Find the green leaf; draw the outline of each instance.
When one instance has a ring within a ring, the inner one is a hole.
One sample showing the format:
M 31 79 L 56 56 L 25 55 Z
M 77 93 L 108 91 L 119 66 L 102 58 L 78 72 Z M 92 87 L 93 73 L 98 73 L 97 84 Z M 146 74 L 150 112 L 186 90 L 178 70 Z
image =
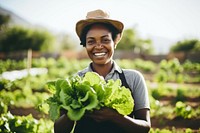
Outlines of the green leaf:
M 69 109 L 67 115 L 68 113 L 68 117 L 72 120 L 77 121 L 81 119 L 85 112 L 85 108 L 81 108 L 76 110 Z
M 80 109 L 82 106 L 81 102 L 80 102 L 77 100 L 73 100 L 71 104 L 70 105 L 71 108 L 75 110 L 76 109 Z
M 105 92 L 106 94 L 104 87 L 104 85 L 102 84 L 96 84 L 93 86 L 95 93 L 96 91 L 99 102 L 103 102 L 105 98 Z
M 56 94 L 56 96 L 58 96 L 60 101 L 65 105 L 67 105 L 72 101 L 72 97 L 71 96 L 73 92 L 72 86 L 71 85 L 68 79 L 59 79 L 57 83 L 56 81 L 56 86 L 58 89 L 56 90 L 58 90 Z
M 119 79 L 115 81 L 111 79 L 106 83 L 104 79 L 96 73 L 92 72 L 87 72 L 83 78 L 78 76 L 73 77 L 65 79 L 59 79 L 53 82 L 50 82 L 49 85 L 55 90 L 56 90 L 55 94 L 47 100 L 47 104 L 48 103 L 50 107 L 49 112 L 51 120 L 55 120 L 59 117 L 60 113 L 59 111 L 61 107 L 62 108 L 66 110 L 67 110 L 67 114 L 70 119 L 76 121 L 81 119 L 86 111 L 92 111 L 95 109 L 99 109 L 104 106 L 112 108 L 117 110 L 120 114 L 127 115 L 131 113 L 133 109 L 133 105 L 134 105 L 132 96 L 130 90 L 124 87 L 121 87 L 121 80 L 119 80 Z
M 114 94 L 116 98 L 111 102 L 111 106 L 112 108 L 117 110 L 120 114 L 127 115 L 129 115 L 133 110 L 133 105 L 134 105 L 132 97 L 129 89 L 127 89 L 124 87 L 123 89 L 119 90 Z
M 91 92 L 87 92 L 88 96 L 88 98 L 83 104 L 86 106 L 84 108 L 88 110 L 91 110 L 97 107 L 98 103 L 97 95 Z
M 73 98 L 70 96 L 72 95 L 70 95 L 64 92 L 66 92 L 63 88 L 60 92 L 60 96 L 59 94 L 60 98 L 60 101 L 65 105 L 70 105 L 71 101 L 72 103 Z
M 96 93 L 92 87 L 88 84 L 86 82 L 82 83 L 77 82 L 74 88 L 77 94 L 77 96 L 84 97 L 88 91 L 93 91 L 91 92 Z
M 90 82 L 88 83 L 92 86 L 96 84 L 98 84 L 102 82 L 105 82 L 102 76 L 101 78 L 97 73 L 93 72 L 87 72 L 84 77 L 83 79 L 83 83 L 85 81 Z
M 62 104 L 62 108 L 66 109 L 68 111 L 67 114 L 67 115 L 71 120 L 76 121 L 80 120 L 83 116 L 85 112 L 85 108 L 75 109 L 73 109 L 69 106 L 63 106 Z
M 89 96 L 89 90 L 83 98 L 81 97 L 77 99 L 81 102 L 84 102 L 88 100 Z
M 47 87 L 48 88 L 50 92 L 54 94 L 56 91 L 55 82 L 57 81 L 50 81 L 46 83 Z
M 62 79 L 62 82 L 60 82 L 60 86 L 61 90 L 62 90 L 66 93 L 70 95 L 71 94 L 73 93 L 73 90 L 70 82 L 69 79 Z
M 108 85 L 107 91 L 110 90 L 108 91 L 112 90 L 112 92 L 108 92 L 110 93 L 106 95 L 108 95 L 104 102 L 105 106 L 115 109 L 121 114 L 123 115 L 127 115 L 131 113 L 133 110 L 134 104 L 133 99 L 131 93 L 132 92 L 128 89 L 124 87 L 119 87 L 121 86 L 121 82 L 120 80 L 116 80 L 115 83 L 112 79 L 111 81 L 109 81 L 107 85 Z
M 49 110 L 49 114 L 50 118 L 54 121 L 59 118 L 60 114 L 60 105 L 56 104 L 58 103 L 53 102 L 51 103 L 49 103 L 50 109 Z

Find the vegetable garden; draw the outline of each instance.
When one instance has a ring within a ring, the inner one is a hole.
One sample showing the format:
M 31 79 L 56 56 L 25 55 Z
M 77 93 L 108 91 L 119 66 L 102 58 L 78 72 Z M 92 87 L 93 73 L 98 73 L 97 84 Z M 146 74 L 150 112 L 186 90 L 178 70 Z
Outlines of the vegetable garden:
M 50 106 L 44 101 L 53 95 L 47 86 L 46 82 L 61 78 L 66 78 L 71 76 L 80 70 L 86 67 L 90 61 L 88 60 L 68 60 L 64 58 L 55 59 L 51 58 L 46 59 L 44 58 L 32 59 L 32 66 L 36 72 L 35 73 L 30 70 L 26 70 L 26 59 L 17 61 L 8 59 L 6 60 L 0 60 L 0 115 L 0 132 L 5 133 L 27 133 L 31 132 L 38 133 L 53 133 L 53 123 L 50 119 L 48 111 Z M 152 126 L 151 133 L 195 133 L 200 132 L 200 63 L 196 63 L 187 61 L 181 64 L 177 59 L 169 60 L 170 61 L 164 60 L 157 64 L 153 62 L 138 59 L 134 60 L 122 60 L 115 60 L 122 68 L 129 68 L 136 69 L 142 72 L 145 78 L 149 91 L 151 110 L 151 118 Z

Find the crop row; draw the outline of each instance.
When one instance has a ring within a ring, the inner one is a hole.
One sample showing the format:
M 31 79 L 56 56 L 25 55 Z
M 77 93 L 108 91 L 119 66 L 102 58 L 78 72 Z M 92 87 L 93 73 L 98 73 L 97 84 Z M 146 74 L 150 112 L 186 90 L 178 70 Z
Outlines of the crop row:
M 48 117 L 48 106 L 43 102 L 51 95 L 46 86 L 45 85 L 47 81 L 58 78 L 68 77 L 87 66 L 90 61 L 88 60 L 68 60 L 64 58 L 60 58 L 56 60 L 52 58 L 47 59 L 43 58 L 32 60 L 32 67 L 37 68 L 46 68 L 48 72 L 38 75 L 31 76 L 30 74 L 11 81 L 0 76 L 0 115 L 1 113 L 0 122 L 0 132 L 21 132 L 52 132 L 53 126 L 53 122 Z M 163 125 L 163 119 L 172 120 L 178 118 L 184 120 L 200 120 L 200 111 L 199 104 L 200 90 L 199 86 L 194 84 L 192 85 L 186 83 L 200 83 L 200 64 L 187 61 L 182 64 L 176 59 L 168 61 L 164 60 L 157 64 L 150 61 L 144 61 L 139 59 L 137 60 L 115 60 L 122 68 L 130 68 L 140 70 L 146 75 L 150 75 L 151 79 L 147 80 L 147 85 L 149 89 L 149 93 L 151 109 L 151 119 L 158 119 Z M 26 68 L 26 60 L 15 61 L 13 60 L 0 60 L 0 73 L 4 73 L 6 71 L 21 70 Z M 180 132 L 186 132 L 190 133 L 194 132 L 191 128 L 178 129 L 174 127 L 164 129 L 152 128 L 150 132 L 152 133 L 173 132 L 173 133 Z M 39 116 L 33 115 L 25 116 L 13 115 L 9 112 L 20 108 L 24 110 L 31 108 L 39 112 Z
M 199 78 L 200 70 L 200 63 L 195 63 L 188 61 L 186 61 L 182 64 L 176 59 L 171 60 L 167 61 L 168 60 L 163 60 L 159 63 L 157 64 L 151 61 L 146 61 L 139 59 L 132 60 L 128 60 L 124 59 L 125 60 L 116 60 L 117 63 L 123 68 L 136 69 L 142 72 L 143 73 L 152 74 L 152 79 L 153 81 L 162 82 L 176 82 L 199 83 L 200 81 L 200 76 Z M 57 59 L 51 58 L 45 59 L 47 58 L 39 58 L 37 59 L 33 59 L 32 62 L 31 66 L 34 68 L 47 68 L 48 70 L 49 75 L 53 77 L 53 78 L 58 77 L 65 77 L 69 75 L 71 75 L 84 68 L 88 65 L 90 61 L 88 60 L 69 60 L 65 58 L 61 58 Z M 6 71 L 8 71 L 26 69 L 27 64 L 27 60 L 26 59 L 17 61 L 8 59 L 9 60 L 0 60 L 0 74 Z
M 29 76 L 25 78 L 19 79 L 11 82 L 8 80 L 1 80 L 1 87 L 0 92 L 1 100 L 7 105 L 26 108 L 29 107 L 35 107 L 37 106 L 50 96 L 50 94 L 47 89 L 45 85 L 45 84 L 49 79 L 49 74 L 45 74 L 43 75 L 33 76 Z M 163 83 L 152 86 L 151 82 L 147 82 L 147 86 L 148 85 L 151 104 L 151 116 L 154 117 L 160 117 L 160 115 L 167 116 L 165 111 L 165 107 L 166 108 L 172 112 L 168 112 L 169 114 L 174 112 L 177 109 L 173 109 L 175 108 L 175 103 L 179 101 L 186 102 L 188 98 L 191 99 L 198 99 L 200 95 L 200 90 L 198 86 L 199 85 L 187 86 L 184 84 L 180 85 L 176 88 L 170 85 L 164 84 Z M 194 118 L 198 116 L 197 114 L 199 114 L 200 110 L 195 106 L 193 110 L 193 107 L 189 107 L 191 112 L 190 114 L 191 118 Z M 158 102 L 164 98 L 171 98 L 170 105 L 173 104 L 173 106 L 165 106 Z M 188 118 L 190 117 L 185 116 L 180 116 L 184 118 L 184 117 Z M 177 111 L 177 115 L 178 117 L 178 113 Z

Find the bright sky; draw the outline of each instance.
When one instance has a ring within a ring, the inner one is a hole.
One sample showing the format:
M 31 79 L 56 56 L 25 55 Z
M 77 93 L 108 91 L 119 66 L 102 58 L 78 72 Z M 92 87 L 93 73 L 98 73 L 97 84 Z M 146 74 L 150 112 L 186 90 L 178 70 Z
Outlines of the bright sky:
M 142 37 L 155 36 L 165 37 L 166 38 L 175 40 L 179 39 L 192 38 L 200 38 L 200 0 L 0 0 L 0 6 L 10 10 L 32 23 L 35 24 L 43 25 L 52 30 L 58 31 L 62 31 L 72 33 L 72 35 L 76 35 L 75 32 L 75 23 L 79 20 L 85 18 L 87 11 L 100 8 L 101 9 L 107 10 L 112 18 L 116 18 L 120 20 L 125 24 L 125 28 L 130 28 L 136 26 L 137 31 Z

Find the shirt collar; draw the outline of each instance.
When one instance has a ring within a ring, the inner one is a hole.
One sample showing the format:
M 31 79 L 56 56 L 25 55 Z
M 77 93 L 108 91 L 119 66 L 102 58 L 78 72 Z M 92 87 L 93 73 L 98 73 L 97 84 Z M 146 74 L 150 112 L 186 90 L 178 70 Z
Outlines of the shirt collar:
M 122 71 L 120 67 L 119 67 L 115 61 L 113 61 L 113 67 L 110 73 L 114 73 L 115 71 L 119 73 L 122 73 Z
M 122 73 L 122 70 L 121 69 L 113 59 L 113 67 L 109 74 L 113 74 L 115 72 Z M 88 72 L 93 72 L 91 65 L 92 65 L 92 62 L 91 62 L 88 67 L 84 69 L 81 73 L 81 75 L 83 75 Z

